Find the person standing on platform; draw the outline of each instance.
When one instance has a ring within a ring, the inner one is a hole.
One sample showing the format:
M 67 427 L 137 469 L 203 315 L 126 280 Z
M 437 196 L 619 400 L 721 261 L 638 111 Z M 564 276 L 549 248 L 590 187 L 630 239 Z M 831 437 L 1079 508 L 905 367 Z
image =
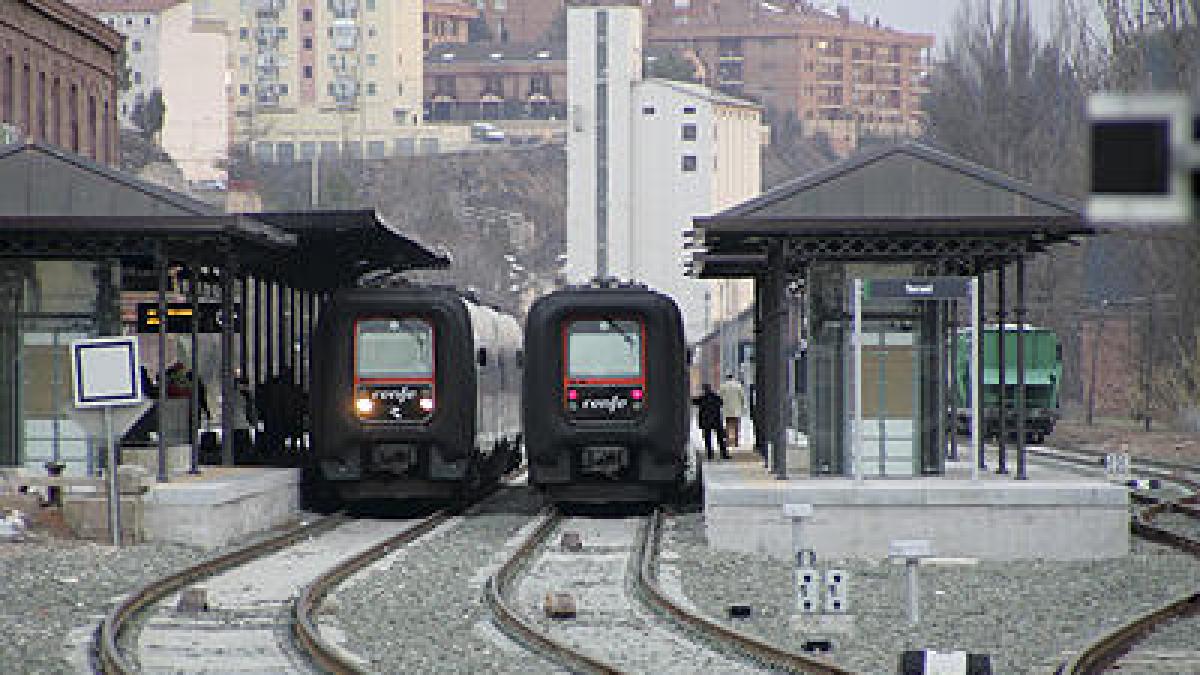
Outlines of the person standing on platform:
M 692 403 L 698 407 L 698 425 L 703 435 L 707 457 L 709 461 L 713 460 L 712 435 L 716 435 L 722 459 L 730 459 L 727 443 L 722 427 L 722 418 L 721 414 L 722 400 L 720 396 L 714 392 L 709 384 L 705 383 L 701 386 L 703 390 L 701 396 L 692 398 Z
M 735 448 L 740 445 L 740 419 L 743 414 L 745 403 L 745 395 L 741 385 L 731 374 L 727 374 L 720 387 L 720 395 L 726 428 L 726 438 L 728 445 Z

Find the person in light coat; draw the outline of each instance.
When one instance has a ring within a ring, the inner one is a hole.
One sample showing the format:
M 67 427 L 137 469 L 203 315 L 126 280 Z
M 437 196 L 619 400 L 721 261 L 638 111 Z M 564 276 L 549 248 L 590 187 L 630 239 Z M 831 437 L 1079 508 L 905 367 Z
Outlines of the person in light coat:
M 737 447 L 739 443 L 740 418 L 743 414 L 745 403 L 745 393 L 740 383 L 729 373 L 720 386 L 720 395 L 726 428 L 728 443 L 731 447 Z

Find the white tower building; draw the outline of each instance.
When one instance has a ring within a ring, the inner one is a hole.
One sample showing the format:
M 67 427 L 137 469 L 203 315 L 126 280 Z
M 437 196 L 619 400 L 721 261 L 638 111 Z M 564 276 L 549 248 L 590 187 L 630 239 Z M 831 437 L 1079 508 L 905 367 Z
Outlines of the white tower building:
M 760 155 L 764 133 L 758 106 L 697 84 L 642 77 L 641 6 L 625 4 L 602 5 L 593 1 L 587 5 L 568 7 L 568 97 L 570 124 L 568 142 L 567 276 L 573 283 L 600 276 L 639 280 L 673 297 L 683 313 L 688 340 L 698 339 L 705 329 L 705 292 L 710 284 L 685 276 L 683 234 L 695 216 L 709 215 L 759 194 L 761 188 Z

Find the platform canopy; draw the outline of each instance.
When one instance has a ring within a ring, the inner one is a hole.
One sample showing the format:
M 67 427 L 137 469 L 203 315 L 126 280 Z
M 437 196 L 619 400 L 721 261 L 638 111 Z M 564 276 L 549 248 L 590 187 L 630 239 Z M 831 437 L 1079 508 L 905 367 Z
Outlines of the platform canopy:
M 921 143 L 909 142 L 869 152 L 781 184 L 760 196 L 712 216 L 693 219 L 691 274 L 704 278 L 752 277 L 763 272 L 771 242 L 782 242 L 788 272 L 794 272 L 807 262 L 883 262 L 942 261 L 946 273 L 977 274 L 1093 231 L 1083 220 L 1082 206 L 1075 201 L 1050 194 L 998 172 Z
M 359 275 L 370 270 L 397 271 L 446 266 L 448 259 L 393 229 L 373 210 L 229 214 L 216 207 L 54 147 L 35 143 L 0 146 L 0 258 L 55 259 L 117 259 L 132 267 L 151 265 L 160 253 L 173 263 L 219 267 L 234 263 L 241 272 L 263 279 L 285 282 L 298 289 L 321 291 L 353 284 Z

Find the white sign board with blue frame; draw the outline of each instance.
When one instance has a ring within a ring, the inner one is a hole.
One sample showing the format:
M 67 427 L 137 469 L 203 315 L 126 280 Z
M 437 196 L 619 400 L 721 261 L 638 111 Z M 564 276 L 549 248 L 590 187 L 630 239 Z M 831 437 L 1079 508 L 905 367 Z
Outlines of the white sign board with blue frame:
M 136 336 L 123 337 L 105 337 L 71 341 L 70 346 L 71 352 L 73 400 L 76 407 L 96 407 L 130 405 L 140 403 L 142 399 L 140 371 Z

